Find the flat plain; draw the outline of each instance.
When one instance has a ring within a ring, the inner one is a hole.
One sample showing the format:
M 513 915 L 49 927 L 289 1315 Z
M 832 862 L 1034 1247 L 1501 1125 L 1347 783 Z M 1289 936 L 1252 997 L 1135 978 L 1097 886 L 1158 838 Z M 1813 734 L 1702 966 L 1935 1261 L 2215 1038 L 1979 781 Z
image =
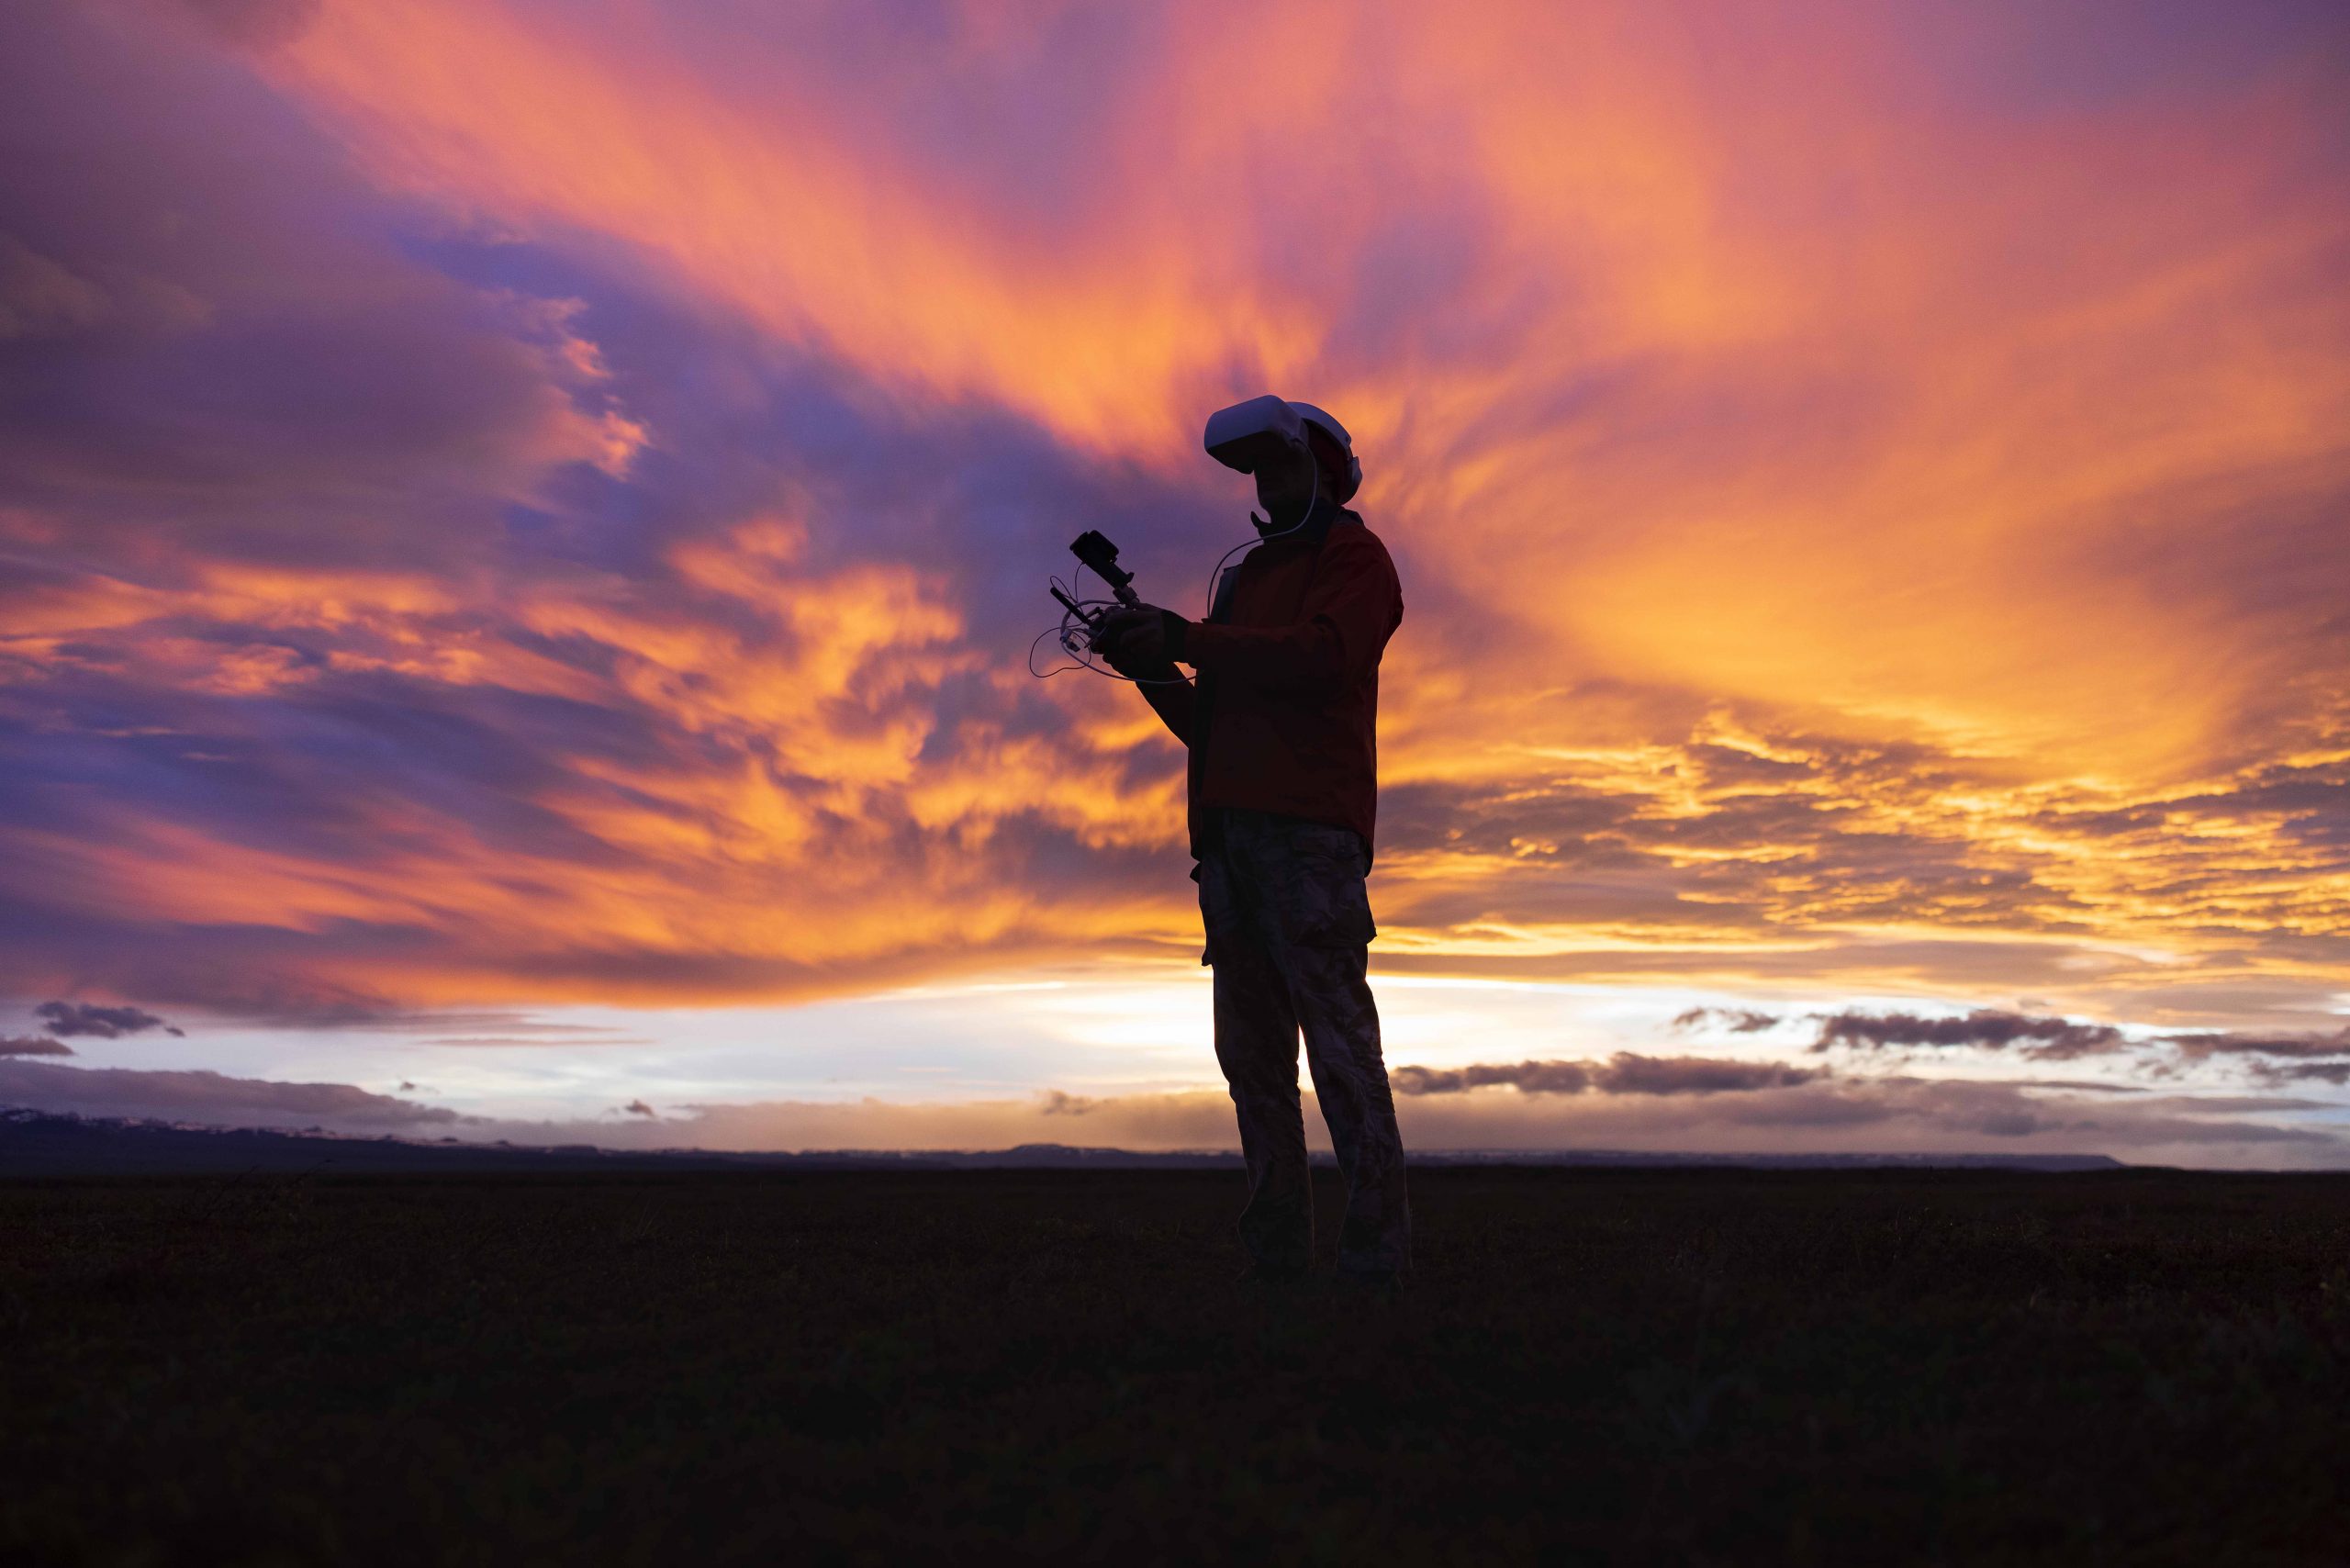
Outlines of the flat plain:
M 1401 1301 L 1236 1285 L 1234 1171 L 744 1172 L 78 1179 L 0 1182 L 0 1557 L 25 1563 L 615 1562 L 987 1559 L 1776 1562 L 2340 1562 L 2350 1537 L 2350 1175 L 1452 1168 L 1414 1174 L 1418 1271 Z M 1338 1194 L 1321 1172 L 1326 1252 Z

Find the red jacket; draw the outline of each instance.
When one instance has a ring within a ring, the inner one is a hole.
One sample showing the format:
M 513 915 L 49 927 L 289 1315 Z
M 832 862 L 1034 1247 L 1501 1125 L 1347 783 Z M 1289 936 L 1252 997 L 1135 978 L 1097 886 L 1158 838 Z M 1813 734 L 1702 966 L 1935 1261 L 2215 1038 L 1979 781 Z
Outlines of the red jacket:
M 1197 672 L 1192 686 L 1144 686 L 1141 689 L 1173 734 L 1189 746 L 1190 826 L 1193 855 L 1204 848 L 1203 816 L 1210 807 L 1243 807 L 1351 827 L 1371 846 L 1375 821 L 1377 666 L 1403 610 L 1398 577 L 1386 549 L 1357 514 L 1324 505 L 1306 530 L 1257 545 L 1223 576 L 1207 622 L 1176 625 L 1174 655 Z

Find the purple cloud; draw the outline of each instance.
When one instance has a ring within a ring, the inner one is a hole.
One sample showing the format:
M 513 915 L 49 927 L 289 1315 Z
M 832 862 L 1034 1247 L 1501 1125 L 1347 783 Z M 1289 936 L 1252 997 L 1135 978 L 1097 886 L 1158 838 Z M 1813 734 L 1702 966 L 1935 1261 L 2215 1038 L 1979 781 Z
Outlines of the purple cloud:
M 1683 1030 L 1692 1030 L 1718 1024 L 1734 1034 L 1752 1034 L 1770 1030 L 1781 1021 L 1779 1015 L 1753 1009 L 1705 1007 L 1689 1008 L 1674 1017 L 1672 1026 Z
M 173 1036 L 184 1036 L 185 1032 L 157 1015 L 132 1005 L 109 1006 L 53 1001 L 38 1005 L 34 1013 L 46 1021 L 50 1033 L 62 1037 L 86 1036 L 113 1039 L 158 1028 Z
M 2350 1025 L 2331 1033 L 2231 1031 L 2174 1033 L 2160 1037 L 2191 1061 L 2219 1057 L 2244 1056 L 2296 1058 L 2350 1058 Z
M 2035 1059 L 2061 1060 L 2125 1049 L 2131 1042 L 2112 1025 L 2077 1023 L 2055 1016 L 2038 1017 L 1999 1010 L 1979 1009 L 1960 1017 L 1931 1017 L 1902 1013 L 1873 1014 L 1848 1011 L 1820 1017 L 1814 1052 L 1839 1047 L 1874 1049 L 1896 1047 L 1971 1047 L 1996 1050 L 2016 1047 Z
M 76 1054 L 73 1048 L 55 1039 L 44 1036 L 0 1036 L 0 1057 L 70 1057 Z
M 348 1084 L 280 1081 L 240 1078 L 207 1070 L 154 1070 L 78 1068 L 0 1060 L 0 1103 L 85 1115 L 191 1121 L 220 1126 L 278 1127 L 321 1126 L 339 1131 L 395 1132 L 450 1126 L 464 1120 L 453 1111 L 379 1094 Z
M 1509 1086 L 1527 1093 L 1571 1095 L 1592 1092 L 1606 1094 L 1655 1095 L 1707 1094 L 1792 1087 L 1829 1077 L 1827 1069 L 1689 1057 L 1660 1058 L 1619 1051 L 1605 1062 L 1560 1060 L 1475 1065 L 1446 1070 L 1406 1065 L 1390 1074 L 1395 1091 L 1409 1095 L 1449 1094 L 1489 1086 Z

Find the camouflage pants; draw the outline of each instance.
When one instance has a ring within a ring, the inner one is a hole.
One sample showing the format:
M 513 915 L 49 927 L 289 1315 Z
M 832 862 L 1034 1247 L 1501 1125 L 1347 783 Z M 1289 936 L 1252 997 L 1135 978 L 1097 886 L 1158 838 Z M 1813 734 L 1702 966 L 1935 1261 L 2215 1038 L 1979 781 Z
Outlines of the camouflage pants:
M 1348 1193 L 1337 1252 L 1340 1270 L 1365 1272 L 1409 1269 L 1409 1223 L 1404 1155 L 1382 1052 L 1379 1018 L 1367 980 L 1367 945 L 1374 934 L 1365 887 L 1368 855 L 1352 830 L 1258 812 L 1226 809 L 1216 812 L 1218 831 L 1196 869 L 1214 991 L 1214 1047 L 1236 1108 L 1250 1189 L 1239 1232 L 1253 1260 L 1271 1271 L 1302 1270 L 1312 1255 L 1314 1226 L 1296 1054 L 1302 1028 L 1308 1067 Z

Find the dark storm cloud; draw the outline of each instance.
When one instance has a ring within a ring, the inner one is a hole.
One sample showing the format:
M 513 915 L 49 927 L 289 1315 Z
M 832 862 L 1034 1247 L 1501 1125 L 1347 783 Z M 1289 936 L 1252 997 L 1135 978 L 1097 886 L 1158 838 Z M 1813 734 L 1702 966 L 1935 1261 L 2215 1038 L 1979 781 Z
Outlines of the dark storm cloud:
M 1970 1047 L 1997 1050 L 2016 1047 L 2024 1055 L 2038 1059 L 2061 1060 L 2125 1049 L 2131 1042 L 2113 1025 L 2078 1023 L 2053 1016 L 2036 1017 L 2006 1011 L 1980 1009 L 1959 1017 L 1931 1017 L 1902 1013 L 1873 1014 L 1848 1011 L 1821 1016 L 1813 1050 L 1823 1051 L 1837 1047 L 1874 1049 L 1893 1047 Z
M 173 1036 L 184 1036 L 185 1031 L 153 1014 L 134 1006 L 108 1006 L 53 1001 L 39 1004 L 34 1013 L 45 1020 L 51 1034 L 63 1037 L 86 1036 L 113 1039 L 158 1028 Z
M 36 1036 L 0 1036 L 0 1057 L 69 1057 L 76 1054 L 73 1048 L 53 1038 Z
M 1826 1078 L 1827 1070 L 1718 1058 L 1651 1057 L 1619 1051 L 1604 1062 L 1562 1060 L 1475 1065 L 1449 1070 L 1405 1065 L 1391 1074 L 1395 1091 L 1409 1095 L 1449 1094 L 1490 1086 L 1509 1086 L 1527 1093 L 1575 1094 L 1592 1092 L 1606 1094 L 1657 1095 L 1707 1094 L 1785 1088 Z

